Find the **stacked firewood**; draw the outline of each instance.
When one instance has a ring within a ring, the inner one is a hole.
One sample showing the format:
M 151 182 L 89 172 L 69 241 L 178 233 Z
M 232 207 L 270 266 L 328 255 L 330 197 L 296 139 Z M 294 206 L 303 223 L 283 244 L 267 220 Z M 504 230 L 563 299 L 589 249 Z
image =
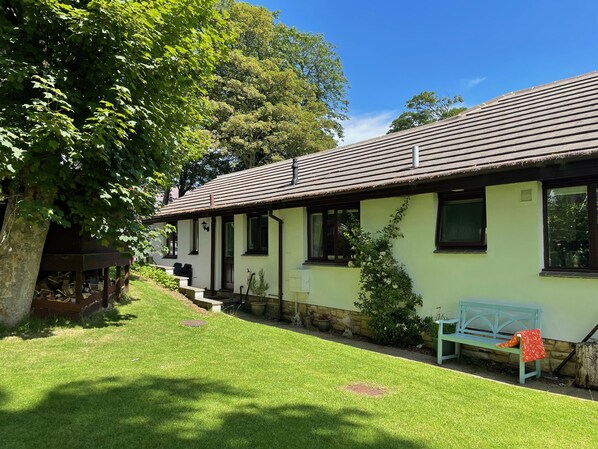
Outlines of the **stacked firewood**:
M 57 272 L 38 279 L 35 290 L 35 296 L 39 299 L 43 298 L 52 300 L 76 303 L 74 273 L 70 272 Z M 94 285 L 86 280 L 83 284 L 83 298 L 89 297 L 92 292 L 92 284 L 95 291 L 101 288 L 97 281 Z

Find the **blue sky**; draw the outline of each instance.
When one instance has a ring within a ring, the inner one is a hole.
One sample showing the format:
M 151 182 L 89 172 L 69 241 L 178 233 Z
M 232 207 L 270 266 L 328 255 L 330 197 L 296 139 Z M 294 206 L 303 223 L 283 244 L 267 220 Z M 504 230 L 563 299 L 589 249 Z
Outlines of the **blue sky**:
M 393 118 L 399 115 L 406 100 L 424 90 L 433 90 L 443 96 L 462 95 L 466 106 L 473 106 L 508 92 L 565 78 L 598 69 L 598 0 L 527 1 L 523 0 L 418 1 L 306 0 L 254 0 L 249 2 L 280 11 L 282 21 L 303 31 L 321 33 L 336 46 L 351 87 L 348 94 L 351 121 L 345 123 L 346 143 L 384 134 Z

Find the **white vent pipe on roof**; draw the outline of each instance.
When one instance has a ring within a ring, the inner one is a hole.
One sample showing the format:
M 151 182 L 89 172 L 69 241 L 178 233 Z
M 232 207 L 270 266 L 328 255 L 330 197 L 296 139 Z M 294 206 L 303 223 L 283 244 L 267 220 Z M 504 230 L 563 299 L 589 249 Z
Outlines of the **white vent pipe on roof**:
M 418 145 L 414 145 L 412 149 L 412 167 L 414 168 L 418 168 L 419 166 L 419 147 Z
M 297 158 L 293 158 L 292 163 L 292 176 L 291 185 L 296 185 L 298 182 L 298 168 L 299 170 L 298 162 Z

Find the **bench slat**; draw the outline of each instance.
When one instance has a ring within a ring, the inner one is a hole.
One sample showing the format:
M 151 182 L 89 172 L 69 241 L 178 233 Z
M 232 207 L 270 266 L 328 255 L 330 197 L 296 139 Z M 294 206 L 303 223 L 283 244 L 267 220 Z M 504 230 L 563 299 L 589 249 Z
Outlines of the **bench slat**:
M 498 343 L 502 343 L 509 340 L 502 339 L 498 339 L 474 336 L 470 335 L 454 334 L 443 334 L 442 340 L 451 341 L 458 343 L 466 344 L 490 349 L 494 349 L 499 351 L 520 354 L 520 348 L 514 347 L 497 347 L 496 344 Z

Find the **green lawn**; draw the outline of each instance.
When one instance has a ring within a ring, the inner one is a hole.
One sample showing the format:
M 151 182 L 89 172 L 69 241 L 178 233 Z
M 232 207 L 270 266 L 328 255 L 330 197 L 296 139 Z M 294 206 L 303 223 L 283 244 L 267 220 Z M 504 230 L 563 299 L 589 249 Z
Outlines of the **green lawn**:
M 598 444 L 598 404 L 498 383 L 415 362 L 401 360 L 304 335 L 244 321 L 221 314 L 203 317 L 152 285 L 137 281 L 132 283 L 131 295 L 142 300 L 125 305 L 91 327 L 56 328 L 39 338 L 6 337 L 0 340 L 0 447 L 8 449 L 31 448 L 344 448 L 595 448 Z M 389 388 L 387 397 L 362 397 L 341 388 L 355 381 Z M 180 320 L 206 318 L 208 325 L 201 328 L 180 327 Z

